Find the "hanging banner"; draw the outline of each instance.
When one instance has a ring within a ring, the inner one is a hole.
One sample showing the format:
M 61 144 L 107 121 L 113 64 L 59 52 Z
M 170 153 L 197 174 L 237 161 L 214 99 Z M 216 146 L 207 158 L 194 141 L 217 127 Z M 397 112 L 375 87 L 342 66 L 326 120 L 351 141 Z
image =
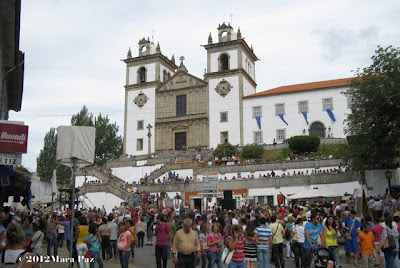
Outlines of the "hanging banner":
M 284 116 L 283 114 L 278 114 L 278 115 L 285 124 L 287 125 L 289 124 L 285 121 Z
M 332 111 L 332 109 L 326 109 L 326 111 L 331 119 L 332 121 L 336 121 L 335 117 Z
M 303 111 L 302 113 L 304 117 L 307 124 L 308 126 L 309 124 L 307 116 L 307 111 Z
M 260 116 L 255 116 L 255 118 L 257 122 L 259 128 L 261 131 L 261 121 Z

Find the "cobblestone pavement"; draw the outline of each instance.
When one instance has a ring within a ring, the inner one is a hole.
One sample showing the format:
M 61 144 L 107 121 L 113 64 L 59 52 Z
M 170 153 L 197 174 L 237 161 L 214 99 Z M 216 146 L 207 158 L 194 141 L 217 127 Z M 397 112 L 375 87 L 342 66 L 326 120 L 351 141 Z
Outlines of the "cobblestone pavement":
M 129 268 L 156 268 L 156 263 L 155 259 L 154 246 L 145 246 L 140 248 L 135 248 L 135 262 L 132 262 L 132 258 L 130 260 Z M 41 267 L 46 268 L 59 268 L 68 267 L 68 265 L 64 263 L 56 263 L 43 263 Z M 105 263 L 105 267 L 121 267 L 118 260 L 107 260 L 103 263 Z M 340 258 L 342 267 L 346 268 L 351 267 L 356 267 L 345 263 L 345 259 L 343 249 L 341 246 L 340 254 Z M 68 257 L 68 252 L 65 246 L 59 249 L 59 257 Z M 285 258 L 286 263 L 285 267 L 291 268 L 295 267 L 293 258 L 289 259 Z M 167 267 L 174 267 L 172 260 L 168 260 L 168 264 Z M 43 252 L 46 254 L 47 247 L 45 244 Z M 270 263 L 270 267 L 274 267 L 274 265 Z M 286 249 L 284 249 L 284 254 L 286 254 Z M 78 267 L 76 263 L 73 267 Z M 97 263 L 95 267 L 98 267 Z M 202 267 L 200 265 L 196 267 Z

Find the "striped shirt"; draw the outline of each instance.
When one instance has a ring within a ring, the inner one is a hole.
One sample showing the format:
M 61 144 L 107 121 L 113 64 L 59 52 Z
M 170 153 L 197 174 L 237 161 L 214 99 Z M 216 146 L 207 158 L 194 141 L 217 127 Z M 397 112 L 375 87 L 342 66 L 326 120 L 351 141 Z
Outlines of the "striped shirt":
M 265 226 L 259 226 L 254 230 L 254 234 L 257 234 L 258 236 L 258 240 L 262 242 L 268 242 L 268 244 L 257 244 L 257 249 L 269 249 L 269 245 L 270 237 L 272 236 L 272 232 L 271 229 Z
M 236 243 L 235 248 L 231 261 L 238 263 L 244 262 L 245 260 L 244 250 L 245 240 L 242 236 L 241 239 L 241 240 Z M 231 236 L 230 235 L 227 239 L 227 242 L 233 240 Z

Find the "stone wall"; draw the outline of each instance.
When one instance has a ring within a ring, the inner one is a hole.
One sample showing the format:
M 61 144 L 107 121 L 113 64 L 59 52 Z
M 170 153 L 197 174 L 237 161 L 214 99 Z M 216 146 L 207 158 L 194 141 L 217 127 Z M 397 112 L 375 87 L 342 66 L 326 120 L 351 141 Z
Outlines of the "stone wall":
M 275 178 L 255 179 L 235 180 L 219 181 L 219 190 L 247 189 L 254 188 L 268 188 L 272 187 L 274 188 L 296 186 L 303 186 L 319 184 L 330 184 L 350 182 L 360 180 L 359 176 L 351 172 L 347 172 L 345 173 L 323 174 L 299 177 L 287 177 Z M 164 191 L 171 192 L 203 191 L 203 182 L 192 182 L 185 186 L 183 182 L 176 182 L 174 183 L 167 184 Z M 145 190 L 147 192 L 161 192 L 161 185 L 153 185 L 149 186 L 145 185 L 139 185 L 138 188 L 139 191 Z

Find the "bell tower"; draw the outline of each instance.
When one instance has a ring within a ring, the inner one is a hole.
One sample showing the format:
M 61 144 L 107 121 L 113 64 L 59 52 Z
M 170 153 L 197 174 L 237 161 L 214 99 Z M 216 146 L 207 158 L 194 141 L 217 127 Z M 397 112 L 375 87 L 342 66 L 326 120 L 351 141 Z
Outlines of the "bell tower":
M 141 38 L 138 43 L 138 57 L 132 57 L 131 49 L 129 48 L 126 59 L 122 60 L 126 63 L 125 107 L 124 118 L 124 127 L 123 150 L 124 154 L 135 155 L 144 155 L 154 153 L 156 133 L 154 134 L 156 90 L 161 84 L 174 74 L 177 67 L 174 62 L 174 55 L 170 60 L 162 54 L 159 43 L 156 45 L 148 38 Z M 146 126 L 151 127 L 147 131 Z M 152 127 L 152 134 L 150 132 Z
M 207 50 L 207 69 L 205 74 L 205 78 L 209 85 L 209 90 L 210 138 L 210 147 L 214 148 L 219 144 L 226 142 L 236 145 L 244 145 L 243 126 L 243 96 L 256 93 L 255 70 L 255 63 L 258 59 L 254 53 L 253 49 L 246 42 L 242 36 L 240 28 L 235 32 L 232 25 L 223 23 L 218 26 L 218 42 L 214 43 L 210 32 L 207 45 L 202 46 Z

